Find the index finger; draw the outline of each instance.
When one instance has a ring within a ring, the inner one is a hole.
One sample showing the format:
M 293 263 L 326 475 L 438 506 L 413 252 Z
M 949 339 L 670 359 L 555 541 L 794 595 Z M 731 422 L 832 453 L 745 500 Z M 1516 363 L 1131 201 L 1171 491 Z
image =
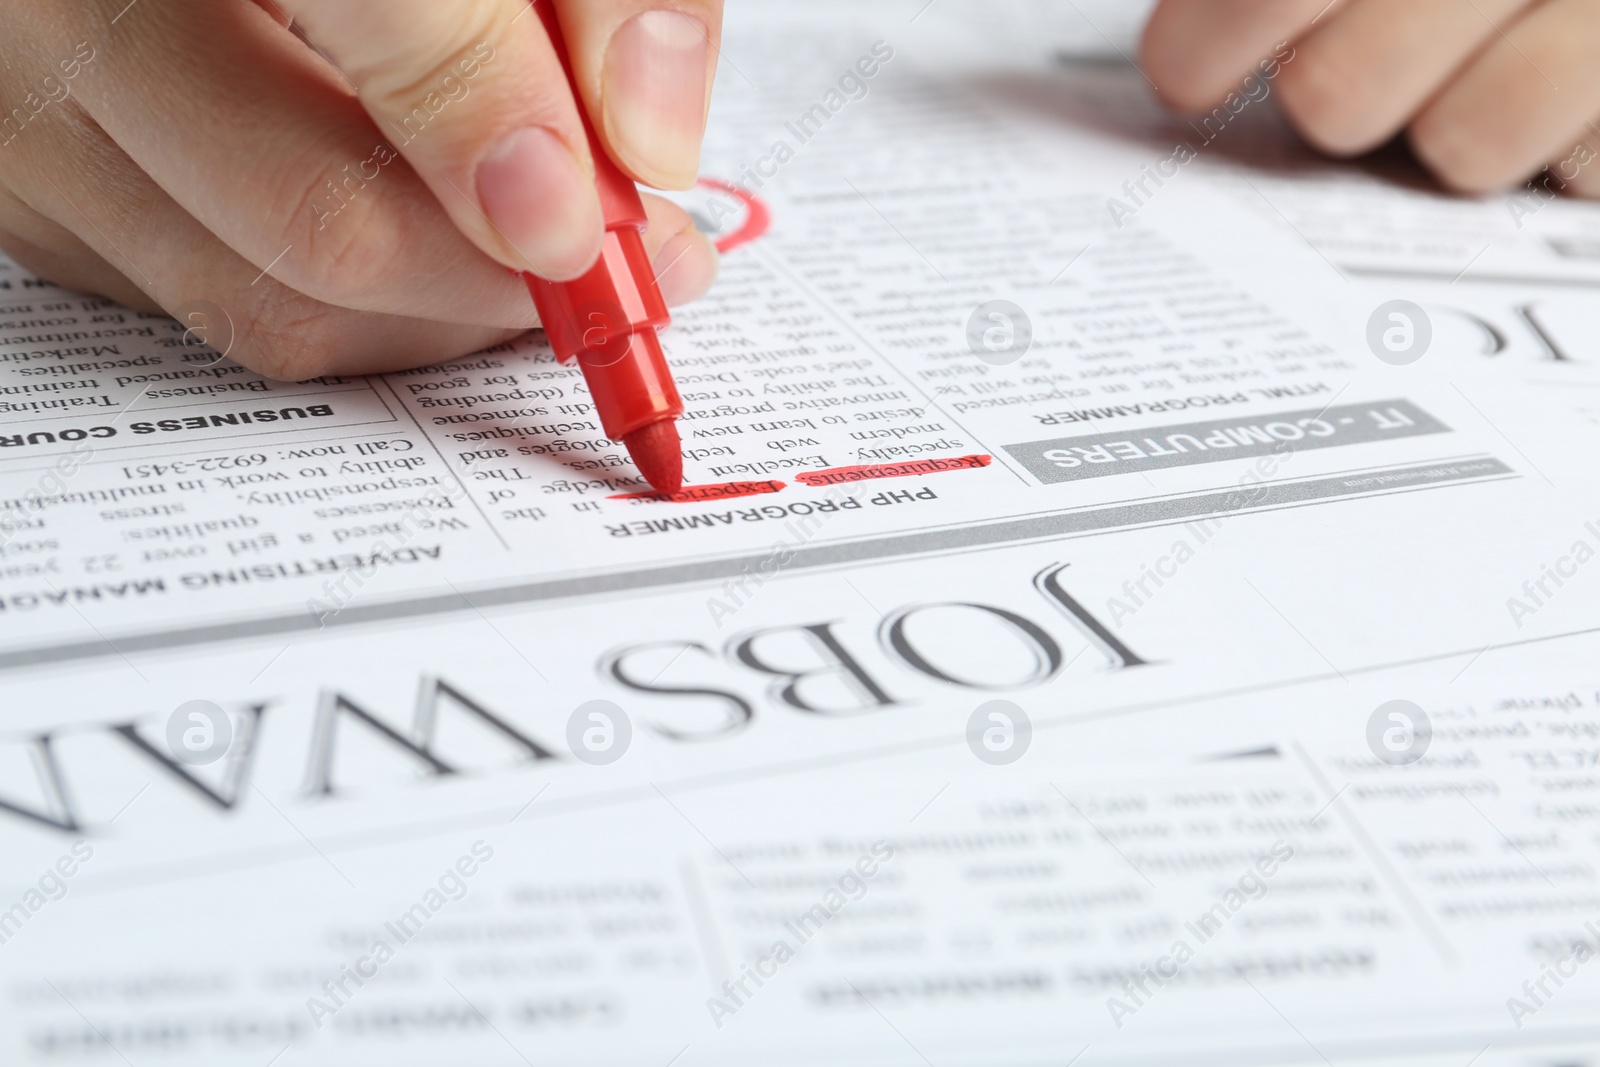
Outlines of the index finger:
M 555 279 L 569 279 L 589 268 L 599 253 L 603 223 L 585 134 L 565 73 L 528 0 L 344 0 L 279 0 L 354 86 L 364 106 L 427 185 L 458 227 L 485 252 L 508 266 Z

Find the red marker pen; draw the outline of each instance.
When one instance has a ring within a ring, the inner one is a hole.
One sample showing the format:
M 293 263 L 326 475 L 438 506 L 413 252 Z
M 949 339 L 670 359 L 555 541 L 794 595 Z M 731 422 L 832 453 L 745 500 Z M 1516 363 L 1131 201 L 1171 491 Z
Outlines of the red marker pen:
M 636 185 L 615 165 L 594 133 L 577 90 L 553 4 L 548 0 L 533 2 L 567 75 L 588 137 L 606 229 L 600 258 L 588 272 L 570 282 L 551 282 L 530 274 L 523 275 L 557 359 L 565 363 L 577 359 L 607 438 L 623 441 L 637 468 L 653 488 L 662 493 L 676 493 L 682 486 L 682 451 L 675 420 L 684 410 L 656 331 L 671 321 L 641 236 L 648 221 Z

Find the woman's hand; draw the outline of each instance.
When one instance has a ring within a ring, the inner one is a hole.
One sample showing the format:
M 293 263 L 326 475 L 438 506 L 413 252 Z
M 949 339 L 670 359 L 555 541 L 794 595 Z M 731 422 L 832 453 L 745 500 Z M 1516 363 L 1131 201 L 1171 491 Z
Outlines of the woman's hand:
M 1487 192 L 1523 181 L 1546 165 L 1575 194 L 1600 196 L 1600 128 L 1600 6 L 1590 0 L 1231 0 L 1162 0 L 1144 32 L 1143 55 L 1146 72 L 1166 100 L 1183 111 L 1209 111 L 1282 40 L 1292 44 L 1294 58 L 1283 63 L 1276 83 L 1283 112 L 1308 141 L 1330 154 L 1352 155 L 1377 147 L 1405 129 L 1416 154 L 1448 186 L 1466 192 Z
M 0 9 L 0 245 L 23 266 L 63 285 L 169 313 L 203 300 L 226 311 L 235 329 L 232 358 L 277 378 L 394 370 L 456 356 L 515 335 L 536 323 L 528 292 L 508 267 L 565 280 L 584 271 L 599 252 L 602 223 L 578 109 L 584 108 L 613 158 L 644 184 L 681 189 L 694 181 L 720 29 L 722 0 L 556 0 L 580 92 L 576 100 L 529 0 L 7 0 Z M 710 286 L 716 254 L 682 210 L 660 198 L 646 197 L 651 222 L 646 237 L 670 303 L 694 298 Z

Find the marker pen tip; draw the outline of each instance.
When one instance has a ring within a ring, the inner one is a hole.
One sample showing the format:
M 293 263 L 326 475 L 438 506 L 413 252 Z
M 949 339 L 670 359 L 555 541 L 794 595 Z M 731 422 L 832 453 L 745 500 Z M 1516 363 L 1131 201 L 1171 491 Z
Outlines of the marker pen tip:
M 653 489 L 662 494 L 677 493 L 682 488 L 683 472 L 681 440 L 673 418 L 663 418 L 624 435 L 623 441 L 636 466 Z

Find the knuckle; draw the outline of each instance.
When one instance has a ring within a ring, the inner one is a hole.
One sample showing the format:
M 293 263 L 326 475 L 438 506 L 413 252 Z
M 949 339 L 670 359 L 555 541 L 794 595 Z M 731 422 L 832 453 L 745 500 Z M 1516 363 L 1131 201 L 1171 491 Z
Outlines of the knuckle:
M 467 16 L 461 18 L 462 8 L 456 5 L 441 5 L 427 32 L 410 36 L 413 50 L 357 76 L 364 102 L 380 113 L 398 116 L 415 116 L 420 109 L 425 120 L 437 115 L 443 101 L 460 92 L 463 80 L 471 78 L 494 54 L 493 40 L 500 34 L 504 6 L 497 3 L 466 4 Z
M 328 373 L 337 354 L 337 310 L 310 299 L 301 294 L 281 289 L 244 322 L 236 340 L 235 358 L 268 378 L 287 381 L 301 381 Z
M 7 256 L 25 271 L 48 281 L 54 281 L 51 266 L 39 253 L 37 248 L 11 233 L 0 230 L 0 252 Z

